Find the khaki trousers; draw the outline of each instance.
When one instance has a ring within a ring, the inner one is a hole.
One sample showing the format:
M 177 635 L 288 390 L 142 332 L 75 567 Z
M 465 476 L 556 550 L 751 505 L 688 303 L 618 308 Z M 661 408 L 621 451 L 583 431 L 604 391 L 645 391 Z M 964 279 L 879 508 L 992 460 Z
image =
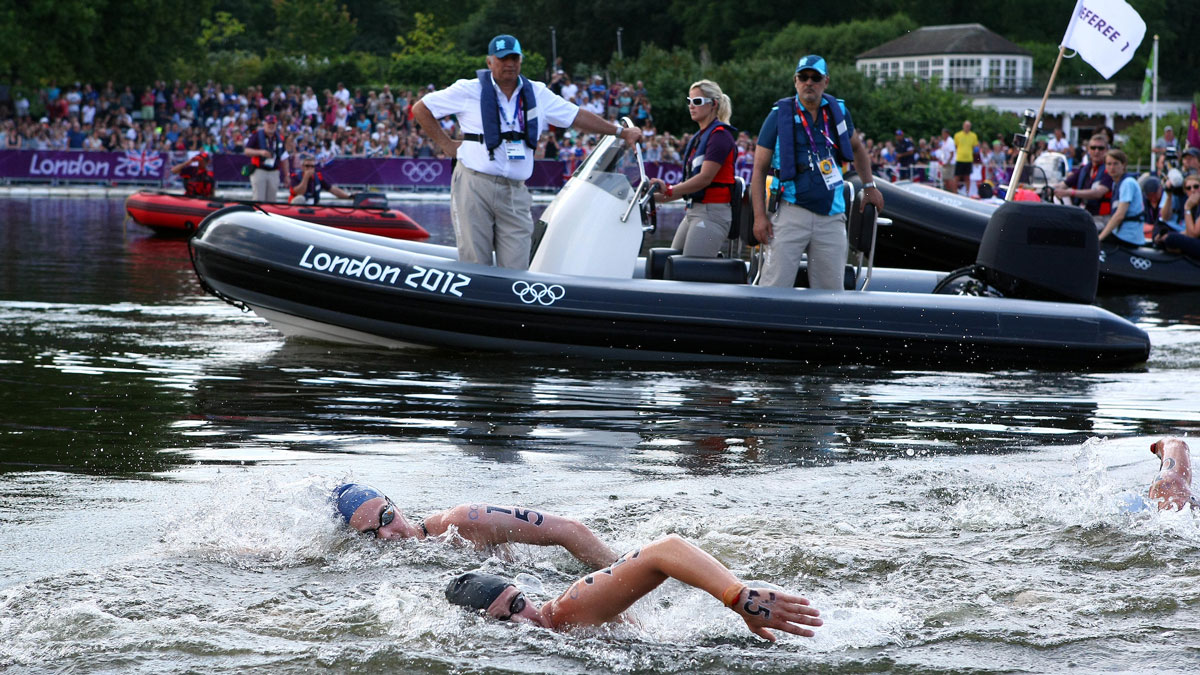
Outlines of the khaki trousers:
M 844 291 L 844 277 L 848 251 L 848 245 L 845 228 L 846 214 L 822 216 L 794 204 L 781 200 L 779 208 L 771 217 L 773 228 L 773 240 L 765 249 L 763 265 L 758 284 L 764 286 L 793 287 L 803 253 L 808 253 L 808 275 L 810 288 Z
M 686 212 L 678 227 L 670 248 L 682 250 L 684 256 L 715 257 L 726 240 L 731 226 L 732 212 L 729 203 L 694 203 Z
M 253 201 L 272 202 L 278 200 L 278 191 L 280 183 L 280 175 L 278 168 L 256 170 L 249 176 L 252 189 L 252 197 Z
M 481 173 L 467 168 L 460 162 L 456 165 L 451 181 L 451 215 L 460 261 L 491 265 L 495 255 L 495 264 L 500 267 L 524 270 L 529 267 L 533 226 L 531 208 L 532 200 L 524 182 Z

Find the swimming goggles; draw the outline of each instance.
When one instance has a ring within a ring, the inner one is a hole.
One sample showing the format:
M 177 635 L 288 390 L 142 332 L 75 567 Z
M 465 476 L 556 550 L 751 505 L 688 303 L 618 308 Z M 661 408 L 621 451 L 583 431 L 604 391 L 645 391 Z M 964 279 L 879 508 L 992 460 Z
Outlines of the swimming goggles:
M 511 619 L 515 615 L 524 610 L 527 604 L 523 593 L 518 593 L 514 595 L 509 605 L 509 615 L 498 620 L 506 621 Z
M 386 502 L 379 516 L 379 525 L 373 528 L 362 530 L 363 533 L 371 534 L 378 538 L 378 530 L 394 521 L 397 514 L 397 508 L 390 499 L 385 497 Z
M 713 102 L 714 99 L 707 97 L 686 97 L 685 101 L 686 100 L 689 105 L 697 107 L 703 105 Z

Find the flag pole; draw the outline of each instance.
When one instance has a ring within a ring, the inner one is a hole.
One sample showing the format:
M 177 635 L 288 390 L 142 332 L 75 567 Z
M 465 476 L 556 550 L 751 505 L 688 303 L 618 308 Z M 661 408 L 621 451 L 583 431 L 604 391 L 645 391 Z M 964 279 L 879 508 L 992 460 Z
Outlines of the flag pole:
M 1156 33 L 1154 37 L 1152 72 L 1152 89 L 1151 128 L 1150 147 L 1151 145 L 1150 171 L 1153 173 L 1157 171 L 1156 163 L 1153 149 L 1157 139 L 1157 113 L 1158 91 L 1158 49 L 1159 37 Z
M 1054 82 L 1065 54 L 1066 46 L 1060 44 L 1060 49 L 1045 90 L 1043 97 L 1032 126 L 1028 131 L 1028 137 L 1019 152 L 1005 197 L 1006 202 L 1014 200 L 1021 173 L 1027 160 L 1031 144 L 1033 144 Z

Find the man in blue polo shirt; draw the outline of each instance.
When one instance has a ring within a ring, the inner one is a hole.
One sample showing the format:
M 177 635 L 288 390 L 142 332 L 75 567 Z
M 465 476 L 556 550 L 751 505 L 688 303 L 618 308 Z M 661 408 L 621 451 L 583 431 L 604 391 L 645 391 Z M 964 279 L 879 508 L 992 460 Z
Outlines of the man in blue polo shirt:
M 850 161 L 864 182 L 865 200 L 882 211 L 884 199 L 872 180 L 870 157 L 865 147 L 857 137 L 846 104 L 824 93 L 829 81 L 825 59 L 815 54 L 800 58 L 793 78 L 797 96 L 782 99 L 772 108 L 760 131 L 755 151 L 751 190 L 754 213 L 754 234 L 767 246 L 758 285 L 793 287 L 803 254 L 807 252 L 809 287 L 842 291 L 848 247 L 845 228 L 847 207 L 843 191 L 844 182 L 840 165 Z M 765 187 L 768 172 L 774 177 L 769 198 Z

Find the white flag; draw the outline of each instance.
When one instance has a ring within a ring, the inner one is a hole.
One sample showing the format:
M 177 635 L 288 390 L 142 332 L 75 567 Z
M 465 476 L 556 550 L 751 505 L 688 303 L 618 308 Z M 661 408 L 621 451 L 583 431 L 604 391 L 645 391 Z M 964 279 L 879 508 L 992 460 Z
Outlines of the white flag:
M 1146 25 L 1134 9 L 1124 0 L 1078 0 L 1061 45 L 1074 50 L 1107 80 L 1130 61 L 1145 35 Z

